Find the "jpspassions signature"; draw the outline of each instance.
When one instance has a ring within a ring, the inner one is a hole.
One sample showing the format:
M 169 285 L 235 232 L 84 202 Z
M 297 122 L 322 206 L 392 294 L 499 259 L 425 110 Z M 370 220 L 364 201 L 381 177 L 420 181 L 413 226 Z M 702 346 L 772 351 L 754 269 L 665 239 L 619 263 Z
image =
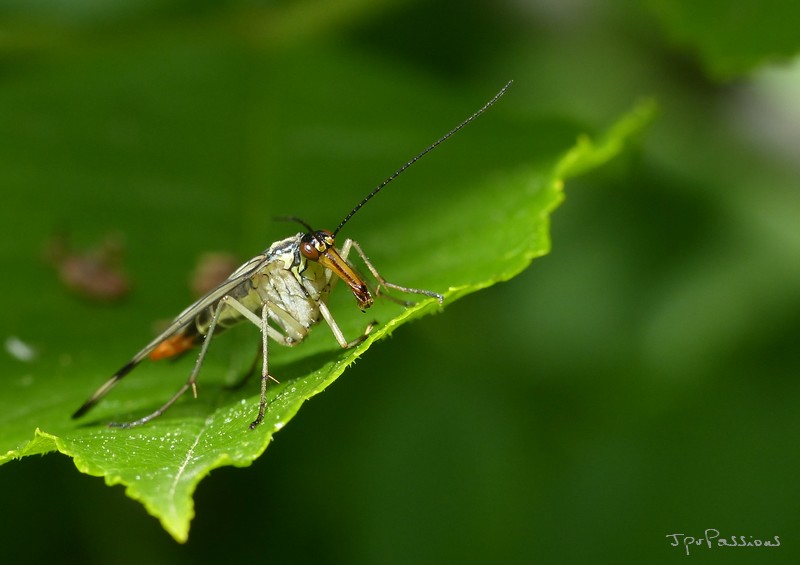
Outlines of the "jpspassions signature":
M 710 549 L 720 547 L 766 547 L 771 548 L 780 547 L 781 544 L 779 536 L 775 535 L 770 539 L 763 539 L 750 535 L 734 535 L 726 537 L 720 537 L 720 531 L 713 528 L 705 529 L 702 537 L 695 537 L 680 533 L 667 534 L 666 536 L 671 542 L 671 547 L 684 546 L 687 555 L 690 555 L 690 549 L 705 546 Z

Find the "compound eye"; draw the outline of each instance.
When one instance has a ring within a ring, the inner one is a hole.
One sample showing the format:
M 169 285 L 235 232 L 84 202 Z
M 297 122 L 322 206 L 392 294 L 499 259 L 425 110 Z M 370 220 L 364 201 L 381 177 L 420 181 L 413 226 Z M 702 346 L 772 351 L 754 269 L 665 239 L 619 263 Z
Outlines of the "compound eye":
M 310 242 L 302 242 L 300 246 L 300 253 L 306 258 L 315 261 L 317 261 L 320 255 L 320 250 Z

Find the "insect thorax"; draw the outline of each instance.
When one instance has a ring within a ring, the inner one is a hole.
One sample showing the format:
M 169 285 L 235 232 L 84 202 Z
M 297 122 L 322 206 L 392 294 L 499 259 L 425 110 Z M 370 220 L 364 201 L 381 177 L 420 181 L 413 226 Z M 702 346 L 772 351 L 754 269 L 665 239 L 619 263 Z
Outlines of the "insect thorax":
M 320 321 L 319 301 L 328 301 L 329 285 L 324 268 L 316 262 L 305 260 L 298 251 L 302 234 L 298 234 L 272 244 L 264 254 L 267 260 L 264 266 L 227 294 L 260 317 L 263 304 L 268 306 L 270 324 L 281 332 L 289 342 L 298 343 L 304 339 L 310 328 Z M 244 319 L 240 313 L 228 305 L 220 314 L 218 325 L 220 329 L 234 325 Z M 212 314 L 198 318 L 198 331 L 205 334 Z

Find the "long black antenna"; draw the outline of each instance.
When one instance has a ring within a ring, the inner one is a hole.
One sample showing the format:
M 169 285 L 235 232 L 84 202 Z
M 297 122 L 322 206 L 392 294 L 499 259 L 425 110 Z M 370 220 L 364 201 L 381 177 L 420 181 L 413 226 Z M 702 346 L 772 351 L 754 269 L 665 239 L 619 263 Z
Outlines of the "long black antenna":
M 382 182 L 374 189 L 345 216 L 333 233 L 334 237 L 343 226 L 370 200 L 387 185 L 412 165 L 424 156 L 475 119 L 495 103 L 499 98 L 503 96 L 513 81 L 509 81 L 497 94 L 482 107 L 450 131 L 421 152 L 415 156 Z
M 300 224 L 305 227 L 308 232 L 314 232 L 313 228 L 304 220 L 296 216 L 277 216 L 272 218 L 275 221 L 282 221 L 295 222 Z

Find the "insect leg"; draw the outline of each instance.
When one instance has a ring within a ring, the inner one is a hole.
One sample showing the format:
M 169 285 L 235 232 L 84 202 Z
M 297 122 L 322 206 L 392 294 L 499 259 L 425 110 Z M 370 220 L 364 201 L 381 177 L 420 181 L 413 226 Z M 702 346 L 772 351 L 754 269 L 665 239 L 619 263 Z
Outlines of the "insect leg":
M 325 302 L 319 302 L 319 308 L 322 315 L 340 346 L 344 349 L 350 348 L 362 342 L 371 332 L 377 322 L 374 320 L 368 324 L 361 336 L 348 342 L 344 336 L 342 331 L 338 326 Z M 333 277 L 333 271 L 328 270 L 326 276 L 326 280 L 331 291 L 339 280 L 339 277 Z M 341 255 L 343 259 L 347 260 L 346 252 L 349 252 L 349 247 L 346 247 Z
M 221 314 L 226 306 L 232 307 L 241 313 L 250 321 L 254 321 L 258 327 L 262 329 L 262 323 L 260 319 L 247 309 L 237 300 L 229 296 L 224 296 L 218 303 L 208 329 L 193 369 L 188 380 L 165 404 L 155 411 L 135 421 L 120 423 L 108 423 L 113 427 L 130 428 L 142 425 L 160 416 L 174 404 L 185 392 L 191 388 L 196 391 L 196 381 Z M 272 328 L 268 328 L 269 332 L 264 334 L 280 341 L 285 341 L 285 337 Z
M 347 341 L 343 333 L 334 319 L 326 303 L 320 301 L 319 306 L 320 312 L 331 330 L 340 346 L 344 349 L 350 348 L 362 342 L 369 335 L 376 324 L 375 321 L 369 323 L 362 335 L 351 341 Z
M 341 251 L 341 256 L 346 259 L 352 246 L 355 249 L 378 283 L 376 290 L 376 295 L 382 295 L 391 300 L 407 306 L 414 304 L 412 301 L 403 301 L 395 298 L 385 293 L 381 293 L 381 287 L 394 289 L 404 293 L 413 294 L 418 294 L 437 299 L 442 305 L 444 298 L 441 294 L 431 291 L 402 286 L 386 281 L 373 265 L 358 243 L 354 240 L 346 239 Z
M 266 410 L 266 396 L 268 381 L 272 380 L 277 383 L 278 381 L 268 373 L 268 346 L 270 337 L 285 345 L 290 345 L 291 343 L 285 336 L 270 326 L 269 327 L 270 302 L 264 302 L 260 319 L 256 316 L 239 302 L 232 298 L 226 297 L 228 304 L 235 309 L 260 328 L 262 336 L 262 348 L 263 354 L 262 361 L 261 392 L 259 408 L 257 417 L 250 425 L 250 429 L 255 429 L 263 420 Z
M 190 388 L 195 389 L 195 397 L 196 395 L 195 383 L 210 343 L 220 315 L 229 297 L 225 297 L 218 303 L 199 353 L 193 369 L 187 382 L 163 405 L 153 412 L 139 419 L 130 422 L 116 423 L 108 423 L 113 427 L 130 428 L 142 425 L 160 416 L 168 409 Z
M 222 300 L 229 306 L 234 308 L 263 332 L 276 341 L 283 345 L 290 346 L 294 343 L 274 328 L 264 323 L 264 319 L 257 316 L 238 301 L 232 297 L 226 296 Z M 267 313 L 271 312 L 273 308 L 267 308 Z M 268 303 L 263 304 L 266 307 Z
M 275 321 L 276 323 L 284 325 L 287 329 L 292 331 L 301 338 L 287 336 L 272 327 L 268 327 L 268 333 L 271 338 L 277 342 L 285 346 L 292 346 L 297 344 L 308 333 L 309 329 L 296 321 L 289 313 L 275 305 L 273 303 L 268 310 L 268 318 Z M 239 382 L 230 385 L 226 388 L 235 389 L 243 385 L 256 370 L 258 363 L 262 356 L 262 346 L 259 342 L 257 353 L 249 368 Z M 259 320 L 259 329 L 261 329 L 261 323 Z M 270 376 L 272 380 L 276 379 Z
M 268 380 L 271 379 L 277 381 L 269 375 L 268 366 L 268 328 L 269 304 L 265 302 L 262 308 L 261 325 L 262 341 L 263 359 L 261 381 L 261 393 L 258 413 L 256 418 L 250 425 L 251 430 L 256 428 L 263 420 L 266 409 L 266 396 Z
M 268 316 L 279 324 L 285 327 L 287 331 L 294 333 L 294 337 L 290 336 L 282 336 L 284 340 L 275 340 L 286 346 L 292 346 L 302 341 L 309 332 L 309 328 L 300 323 L 290 314 L 282 308 L 274 304 L 269 308 Z

